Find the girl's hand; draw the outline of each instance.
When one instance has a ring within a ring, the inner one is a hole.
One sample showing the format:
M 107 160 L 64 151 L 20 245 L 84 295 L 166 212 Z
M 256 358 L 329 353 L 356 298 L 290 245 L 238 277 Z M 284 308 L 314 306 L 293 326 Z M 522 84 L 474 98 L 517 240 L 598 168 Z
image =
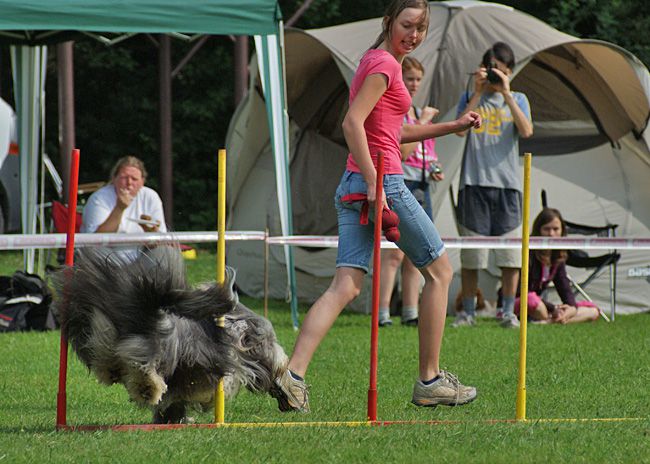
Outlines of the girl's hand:
M 418 122 L 421 124 L 426 124 L 432 121 L 432 119 L 436 117 L 439 113 L 439 109 L 428 106 L 425 106 L 422 110 L 420 118 L 419 117 Z
M 377 193 L 373 187 L 372 191 L 372 195 L 370 194 L 370 190 L 368 190 L 368 203 L 372 209 L 375 207 L 377 202 Z M 382 208 L 388 206 L 388 202 L 386 200 L 386 193 L 382 189 L 381 194 L 381 200 Z
M 444 180 L 445 177 L 444 172 L 440 172 L 438 173 L 431 173 L 430 176 L 435 182 L 439 182 L 443 180 Z
M 370 207 L 374 207 L 376 202 L 376 183 L 371 184 L 369 183 L 368 182 L 367 199 Z M 387 202 L 385 192 L 386 191 L 382 190 L 382 203 L 381 201 L 382 207 L 387 206 Z
M 569 318 L 570 311 L 573 307 L 565 304 L 561 304 L 556 306 L 556 310 L 553 314 L 553 320 L 555 323 L 566 324 Z
M 442 181 L 445 178 L 444 173 L 441 168 L 440 162 L 434 161 L 430 167 L 429 171 L 429 175 L 432 180 L 436 182 Z
M 473 111 L 469 111 L 456 120 L 460 127 L 458 131 L 463 131 L 472 128 L 476 129 L 480 128 L 482 123 L 481 116 L 477 113 Z

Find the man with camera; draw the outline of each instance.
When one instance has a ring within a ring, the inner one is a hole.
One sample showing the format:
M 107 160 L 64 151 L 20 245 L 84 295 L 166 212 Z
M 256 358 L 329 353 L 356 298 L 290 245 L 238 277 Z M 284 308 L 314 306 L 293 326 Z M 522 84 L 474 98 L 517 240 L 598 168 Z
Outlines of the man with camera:
M 519 137 L 527 138 L 533 135 L 533 129 L 529 103 L 524 93 L 510 91 L 510 79 L 515 63 L 514 53 L 508 43 L 498 42 L 485 52 L 480 67 L 474 74 L 474 91 L 463 93 L 458 105 L 458 116 L 474 110 L 480 114 L 485 123 L 479 128 L 468 131 L 464 152 L 458 197 L 457 217 L 460 234 L 464 236 L 521 236 L 522 208 L 522 187 L 519 163 Z M 488 249 L 462 249 L 461 254 L 461 271 L 463 308 L 452 325 L 456 327 L 475 324 L 476 294 L 478 283 L 478 270 L 487 268 Z M 514 303 L 521 265 L 521 253 L 517 250 L 495 250 L 496 265 L 501 269 L 501 282 L 503 294 L 502 327 L 519 327 L 519 322 L 514 313 Z

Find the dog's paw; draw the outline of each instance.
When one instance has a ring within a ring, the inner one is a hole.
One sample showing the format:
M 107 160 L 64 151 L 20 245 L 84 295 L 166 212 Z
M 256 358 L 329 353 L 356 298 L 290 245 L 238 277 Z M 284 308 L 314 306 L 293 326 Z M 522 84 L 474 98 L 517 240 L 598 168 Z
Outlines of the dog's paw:
M 151 371 L 144 371 L 139 370 L 131 372 L 129 378 L 126 380 L 125 385 L 132 399 L 137 403 L 149 405 L 157 405 L 167 390 L 167 386 L 162 377 L 155 372 Z

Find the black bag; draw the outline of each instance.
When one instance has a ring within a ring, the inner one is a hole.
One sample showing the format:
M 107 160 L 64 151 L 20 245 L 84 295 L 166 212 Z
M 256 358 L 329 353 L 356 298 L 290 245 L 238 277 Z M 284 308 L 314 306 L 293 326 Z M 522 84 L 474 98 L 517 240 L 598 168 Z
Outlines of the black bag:
M 31 274 L 20 271 L 16 271 L 13 276 L 0 276 L 0 332 L 35 330 L 49 330 L 57 328 L 57 324 L 51 312 L 52 294 L 46 283 L 37 274 Z

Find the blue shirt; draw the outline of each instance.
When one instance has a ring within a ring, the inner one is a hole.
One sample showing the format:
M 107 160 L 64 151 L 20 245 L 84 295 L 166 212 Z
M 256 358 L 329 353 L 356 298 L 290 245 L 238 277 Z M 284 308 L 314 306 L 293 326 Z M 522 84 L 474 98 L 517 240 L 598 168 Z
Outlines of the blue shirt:
M 460 182 L 460 189 L 467 185 L 486 187 L 492 187 L 522 191 L 521 175 L 519 164 L 519 135 L 512 114 L 501 92 L 483 94 L 475 111 L 481 115 L 483 123 L 479 129 L 471 129 L 468 136 L 464 154 Z M 530 106 L 525 94 L 518 92 L 512 92 L 513 98 L 526 117 L 531 120 Z M 471 96 L 469 92 L 465 92 L 459 102 L 457 112 L 458 116 L 464 111 Z

